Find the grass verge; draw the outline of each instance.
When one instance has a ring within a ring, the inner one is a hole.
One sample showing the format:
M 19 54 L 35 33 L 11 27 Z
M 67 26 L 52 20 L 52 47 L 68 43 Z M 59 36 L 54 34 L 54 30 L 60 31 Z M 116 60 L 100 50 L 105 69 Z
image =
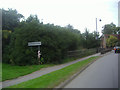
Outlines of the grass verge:
M 1 80 L 0 78 L 0 81 L 10 80 L 11 79 L 18 78 L 18 77 L 26 75 L 41 69 L 42 68 L 44 68 L 56 65 L 57 64 L 48 64 L 38 65 L 24 66 L 20 66 L 7 64 L 3 63 L 2 66 L 2 73 L 1 71 L 2 75 L 1 74 L 2 78 Z M 78 58 L 69 58 L 62 60 L 65 61 L 60 64 L 71 62 L 69 61 L 73 61 L 77 59 Z M 59 65 L 58 63 L 57 65 Z
M 60 65 L 58 64 L 50 64 L 38 65 L 24 66 L 15 66 L 8 64 L 3 63 L 2 66 L 2 73 L 1 71 L 2 78 L 0 80 L 1 81 L 9 80 L 12 79 L 22 76 L 26 75 L 41 69 L 41 68 L 50 67 L 48 66 Z M 62 64 L 70 62 L 84 57 L 92 54 L 93 53 L 89 54 L 84 54 L 83 56 L 77 57 L 69 57 L 63 60 L 60 64 Z
M 3 62 L 2 67 L 2 81 L 3 81 L 16 78 L 20 76 L 26 75 L 38 70 L 42 69 L 40 68 L 45 68 L 46 67 L 53 66 L 53 64 L 49 64 L 49 65 L 48 64 L 44 65 L 38 65 L 24 66 L 15 66 L 8 64 L 4 64 Z
M 62 82 L 69 78 L 74 74 L 79 71 L 84 67 L 98 58 L 98 56 L 94 56 L 96 57 L 92 57 L 83 61 L 78 62 L 74 64 L 68 66 L 59 70 L 52 72 L 37 78 L 24 82 L 23 82 L 19 84 L 8 87 L 6 88 L 53 88 L 58 85 Z

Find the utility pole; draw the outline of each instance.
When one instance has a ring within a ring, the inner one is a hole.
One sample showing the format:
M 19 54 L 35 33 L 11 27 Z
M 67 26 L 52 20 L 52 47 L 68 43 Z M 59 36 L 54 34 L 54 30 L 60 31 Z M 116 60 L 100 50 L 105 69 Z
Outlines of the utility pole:
M 97 32 L 97 17 L 96 19 L 96 34 Z
M 96 32 L 98 35 L 97 24 L 97 17 L 96 20 Z M 99 19 L 100 22 L 103 20 Z M 97 35 L 96 38 L 97 39 L 98 39 Z

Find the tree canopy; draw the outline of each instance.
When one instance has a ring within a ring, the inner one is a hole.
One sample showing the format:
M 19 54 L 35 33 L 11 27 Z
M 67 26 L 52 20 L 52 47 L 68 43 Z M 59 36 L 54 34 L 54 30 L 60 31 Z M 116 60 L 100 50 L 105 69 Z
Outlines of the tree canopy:
M 79 43 L 79 36 L 81 35 L 68 31 L 70 30 L 62 27 L 59 27 L 47 24 L 44 25 L 39 23 L 35 21 L 28 22 L 26 21 L 24 25 L 21 27 L 15 29 L 15 32 L 13 32 L 11 41 L 10 46 L 11 47 L 10 49 L 11 51 L 10 58 L 12 62 L 13 63 L 19 65 L 33 64 L 37 64 L 38 63 L 37 56 L 37 47 L 28 47 L 28 42 L 30 42 L 41 41 L 42 45 L 41 46 L 41 50 L 42 56 L 44 60 L 43 64 L 44 63 L 56 63 L 61 62 L 62 59 L 65 58 L 68 50 L 74 50 L 78 47 Z
M 19 25 L 20 19 L 24 17 L 23 15 L 17 12 L 17 10 L 13 9 L 7 9 L 9 10 L 1 9 L 2 11 L 2 30 L 9 30 L 14 31 L 15 27 L 17 27 Z
M 117 32 L 120 32 L 117 28 L 115 24 L 111 23 L 112 24 L 108 24 L 104 25 L 104 27 L 102 31 L 103 34 L 117 34 Z
M 110 35 L 110 36 L 107 40 L 107 46 L 110 47 L 114 47 L 118 41 L 117 37 Z
M 2 9 L 3 13 L 3 31 L 2 29 L 3 35 L 3 62 L 18 65 L 25 65 L 38 64 L 39 62 L 37 57 L 37 53 L 38 47 L 28 47 L 28 42 L 34 42 L 41 41 L 42 45 L 41 45 L 42 63 L 61 63 L 63 59 L 65 59 L 67 56 L 67 52 L 72 50 L 76 50 L 82 48 L 88 48 L 86 49 L 92 48 L 96 48 L 100 46 L 100 38 L 96 39 L 96 35 L 98 38 L 99 34 L 95 32 L 90 33 L 89 30 L 86 29 L 84 33 L 81 34 L 80 30 L 76 29 L 71 25 L 69 24 L 65 27 L 57 26 L 59 25 L 49 24 L 44 24 L 40 22 L 37 16 L 38 15 L 30 15 L 28 18 L 21 21 L 19 20 L 24 17 L 23 15 L 18 13 L 17 11 L 12 9 L 6 10 Z
M 100 36 L 99 35 L 98 33 L 94 31 L 93 33 L 90 33 L 88 29 L 86 28 L 84 33 L 82 34 L 83 40 L 82 38 L 82 43 L 84 48 L 89 48 L 87 49 L 92 48 L 99 47 L 100 45 L 100 39 L 98 37 L 97 39 L 95 38 Z

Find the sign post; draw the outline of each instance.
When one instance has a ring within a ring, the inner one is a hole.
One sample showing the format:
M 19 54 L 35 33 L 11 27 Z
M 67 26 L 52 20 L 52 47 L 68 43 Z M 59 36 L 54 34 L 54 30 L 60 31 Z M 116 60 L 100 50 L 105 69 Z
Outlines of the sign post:
M 40 48 L 41 42 L 28 42 L 28 46 L 38 46 L 38 58 L 40 64 L 40 57 L 41 53 L 40 52 Z

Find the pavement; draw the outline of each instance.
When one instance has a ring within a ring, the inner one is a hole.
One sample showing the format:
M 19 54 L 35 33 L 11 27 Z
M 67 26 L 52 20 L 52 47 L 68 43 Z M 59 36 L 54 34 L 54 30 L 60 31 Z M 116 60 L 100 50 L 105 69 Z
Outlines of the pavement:
M 105 55 L 101 58 L 96 61 L 88 67 L 77 76 L 73 79 L 68 84 L 63 87 L 66 88 L 118 88 L 118 57 L 120 54 L 116 54 L 113 52 L 108 53 L 110 54 Z
M 100 53 L 98 53 L 96 54 L 82 58 L 71 62 L 59 65 L 56 65 L 51 67 L 43 68 L 30 74 L 16 78 L 17 79 L 8 80 L 1 82 L 0 81 L 0 85 L 2 82 L 2 88 L 3 88 L 14 85 L 19 84 L 19 83 L 27 81 L 41 76 L 54 71 L 61 69 L 72 64 L 76 63 L 80 61 L 82 61 L 91 57 L 96 56 L 100 56 Z

